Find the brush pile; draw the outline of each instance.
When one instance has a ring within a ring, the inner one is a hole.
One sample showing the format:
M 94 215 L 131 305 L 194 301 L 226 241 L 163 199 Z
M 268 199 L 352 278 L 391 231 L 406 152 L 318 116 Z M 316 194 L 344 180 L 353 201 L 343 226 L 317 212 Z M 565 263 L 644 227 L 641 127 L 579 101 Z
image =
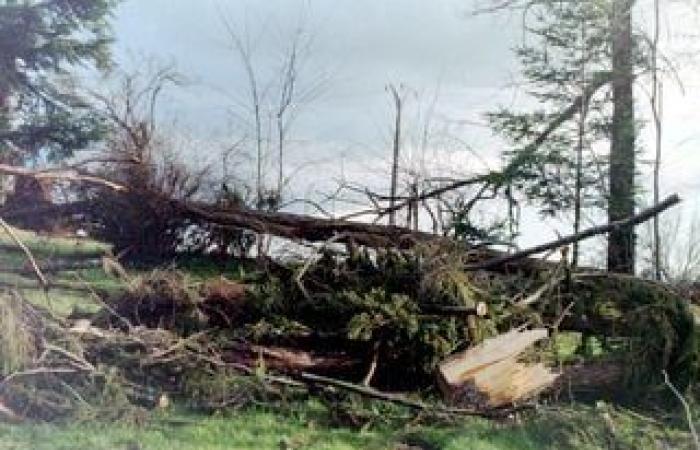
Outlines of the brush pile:
M 130 279 L 122 291 L 102 300 L 99 312 L 60 318 L 9 290 L 0 294 L 0 416 L 9 421 L 71 417 L 140 416 L 145 410 L 166 406 L 172 398 L 198 409 L 214 410 L 311 391 L 345 390 L 419 409 L 452 414 L 500 415 L 561 383 L 555 381 L 563 373 L 553 351 L 560 336 L 576 333 L 578 353 L 584 354 L 594 340 L 611 361 L 614 382 L 643 387 L 657 382 L 665 369 L 679 386 L 687 387 L 697 380 L 700 354 L 693 316 L 686 301 L 667 287 L 633 278 L 600 273 L 571 273 L 565 262 L 535 266 L 532 260 L 518 270 L 463 270 L 476 256 L 455 244 L 418 245 L 409 251 L 377 250 L 348 246 L 345 253 L 335 248 L 323 248 L 315 259 L 285 265 L 269 263 L 266 270 L 248 274 L 235 283 L 223 276 L 199 282 L 175 270 L 159 270 Z M 443 406 L 428 405 L 411 397 L 417 393 L 443 397 Z M 606 367 L 596 360 L 596 370 Z

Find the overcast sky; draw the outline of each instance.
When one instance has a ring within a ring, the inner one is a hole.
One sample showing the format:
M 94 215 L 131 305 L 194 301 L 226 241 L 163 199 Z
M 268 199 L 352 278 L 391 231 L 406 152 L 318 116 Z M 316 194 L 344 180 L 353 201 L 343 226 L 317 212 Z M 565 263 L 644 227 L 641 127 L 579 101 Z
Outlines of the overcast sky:
M 127 70 L 142 67 L 144 57 L 154 57 L 163 62 L 173 62 L 191 83 L 184 89 L 169 92 L 163 100 L 162 119 L 176 124 L 175 129 L 199 144 L 196 153 L 188 156 L 196 163 L 215 162 L 223 142 L 232 142 L 246 129 L 244 105 L 248 91 L 244 70 L 232 47 L 225 23 L 252 42 L 255 69 L 261 80 L 270 80 L 294 32 L 302 24 L 312 42 L 300 80 L 310 86 L 323 79 L 323 87 L 314 100 L 300 109 L 291 134 L 290 159 L 300 168 L 292 187 L 300 196 L 330 189 L 339 177 L 388 187 L 386 169 L 390 154 L 391 104 L 385 88 L 390 83 L 405 85 L 407 116 L 406 166 L 420 164 L 455 175 L 466 175 L 482 166 L 495 166 L 499 157 L 499 144 L 482 125 L 483 113 L 499 105 L 522 104 L 525 96 L 512 87 L 518 71 L 510 49 L 522 39 L 519 16 L 470 16 L 473 3 L 465 0 L 127 0 L 118 8 L 115 20 L 116 54 L 119 64 Z M 670 79 L 665 87 L 664 193 L 679 192 L 685 199 L 686 215 L 693 215 L 700 186 L 700 154 L 697 150 L 699 132 L 697 68 L 684 53 L 694 49 L 699 38 L 692 35 L 699 24 L 693 11 L 668 0 L 663 8 L 667 31 L 662 35 L 666 53 L 678 58 L 683 65 L 680 75 L 684 82 L 684 94 Z M 524 243 L 539 241 L 563 225 L 555 223 L 545 226 L 531 217 L 525 229 Z M 418 156 L 417 143 L 426 117 L 431 117 L 431 127 L 444 137 Z M 641 139 L 642 152 L 651 152 L 653 135 L 647 129 Z M 641 27 L 650 20 L 643 2 L 637 17 Z M 650 186 L 648 167 L 642 167 L 641 186 Z M 641 87 L 636 100 L 646 109 L 644 93 Z

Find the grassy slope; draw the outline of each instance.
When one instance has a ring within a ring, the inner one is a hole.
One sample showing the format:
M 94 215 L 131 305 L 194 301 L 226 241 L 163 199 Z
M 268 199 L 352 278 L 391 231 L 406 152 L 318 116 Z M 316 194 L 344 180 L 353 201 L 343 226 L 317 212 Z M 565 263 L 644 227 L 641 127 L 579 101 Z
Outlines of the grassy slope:
M 140 425 L 121 423 L 78 423 L 63 425 L 28 424 L 16 426 L 0 425 L 0 449 L 151 449 L 155 450 L 204 449 L 376 449 L 397 448 L 401 442 L 413 443 L 427 449 L 514 449 L 605 448 L 689 448 L 689 439 L 682 422 L 670 426 L 607 407 L 595 408 L 579 405 L 561 409 L 556 412 L 541 412 L 517 425 L 506 425 L 472 418 L 453 426 L 412 427 L 406 424 L 373 428 L 363 431 L 325 425 L 328 415 L 317 408 L 301 405 L 283 414 L 249 409 L 227 416 L 184 415 L 175 413 Z M 40 237 L 30 233 L 20 232 L 20 237 L 32 250 L 40 261 L 55 260 L 63 256 L 92 256 L 105 250 L 105 245 L 88 241 L 78 242 L 74 239 Z M 19 268 L 25 263 L 21 252 L 8 250 L 9 239 L 0 235 L 0 282 L 31 284 L 32 278 L 2 274 L 2 269 Z M 93 307 L 86 293 L 59 290 L 50 292 L 51 304 L 55 312 L 68 313 L 74 306 Z M 77 273 L 63 273 L 56 275 L 57 280 L 86 282 L 101 288 L 116 288 L 116 282 L 107 278 L 96 269 Z M 41 289 L 23 289 L 24 294 L 42 304 L 47 301 Z M 194 273 L 199 277 L 208 273 Z
M 29 274 L 3 273 L 3 270 L 27 269 L 28 265 L 25 255 L 15 247 L 15 243 L 5 234 L 0 231 L 0 284 L 17 286 L 19 291 L 31 300 L 41 305 L 50 304 L 53 310 L 58 313 L 67 314 L 76 306 L 89 307 L 97 307 L 85 298 L 89 297 L 86 293 L 65 289 L 51 289 L 48 300 L 45 293 L 36 284 L 36 280 Z M 87 239 L 80 239 L 65 237 L 53 237 L 41 236 L 31 232 L 20 230 L 15 230 L 15 234 L 30 250 L 40 264 L 55 263 L 67 258 L 74 260 L 82 258 L 87 259 L 93 259 L 105 253 L 108 249 L 107 245 Z M 116 280 L 107 279 L 100 269 L 87 270 L 62 272 L 57 274 L 49 274 L 49 278 L 53 281 L 72 284 L 78 286 L 83 286 L 87 283 L 94 288 L 103 289 L 116 288 Z

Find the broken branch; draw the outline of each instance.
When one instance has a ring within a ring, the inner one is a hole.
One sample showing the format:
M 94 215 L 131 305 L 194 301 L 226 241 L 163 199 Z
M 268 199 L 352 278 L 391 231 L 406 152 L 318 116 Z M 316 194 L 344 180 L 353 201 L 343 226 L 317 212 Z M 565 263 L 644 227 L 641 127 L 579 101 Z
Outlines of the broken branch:
M 678 195 L 674 194 L 655 206 L 648 208 L 637 214 L 626 219 L 590 228 L 575 234 L 569 235 L 551 242 L 543 244 L 511 254 L 502 256 L 479 263 L 468 265 L 465 270 L 481 270 L 492 269 L 509 263 L 517 260 L 527 258 L 536 254 L 567 245 L 598 235 L 607 233 L 620 228 L 638 225 L 648 220 L 680 202 Z
M 18 237 L 4 219 L 0 217 L 0 226 L 11 239 L 21 250 L 30 264 L 33 271 L 42 287 L 46 291 L 48 291 L 50 284 L 48 280 L 40 268 L 39 265 L 31 252 L 28 248 Z
M 55 169 L 38 171 L 6 164 L 0 164 L 0 173 L 8 175 L 20 176 L 32 178 L 39 180 L 60 180 L 85 183 L 101 186 L 117 191 L 124 191 L 128 190 L 124 186 L 94 175 L 86 174 L 76 169 Z

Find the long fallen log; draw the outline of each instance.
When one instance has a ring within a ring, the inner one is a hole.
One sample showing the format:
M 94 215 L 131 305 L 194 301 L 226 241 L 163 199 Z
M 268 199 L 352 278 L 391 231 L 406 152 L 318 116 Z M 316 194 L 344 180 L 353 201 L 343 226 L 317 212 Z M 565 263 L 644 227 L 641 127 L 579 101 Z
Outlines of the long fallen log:
M 359 245 L 365 245 L 378 248 L 387 247 L 410 248 L 418 243 L 438 240 L 442 237 L 427 233 L 414 231 L 406 228 L 343 220 L 322 218 L 283 212 L 270 212 L 241 208 L 220 208 L 205 204 L 172 201 L 173 208 L 189 219 L 201 220 L 219 225 L 246 229 L 257 233 L 268 234 L 288 239 L 315 242 L 324 242 L 336 237 L 335 242 L 353 242 Z
M 336 242 L 352 243 L 378 248 L 387 247 L 410 248 L 419 243 L 441 240 L 441 236 L 400 227 L 381 225 L 338 219 L 321 218 L 284 212 L 269 212 L 240 207 L 231 207 L 225 208 L 200 202 L 190 202 L 165 197 L 155 192 L 151 201 L 161 207 L 166 203 L 173 214 L 194 221 L 209 222 L 219 226 L 245 229 L 262 234 L 267 234 L 289 239 L 313 242 L 324 242 L 334 238 Z M 553 249 L 621 228 L 641 224 L 681 201 L 675 194 L 658 204 L 626 219 L 590 228 L 554 241 L 511 254 L 503 255 L 466 266 L 467 270 L 491 269 Z M 56 171 L 36 171 L 10 166 L 0 165 L 0 173 L 12 174 L 37 178 L 64 179 L 100 185 L 118 192 L 125 192 L 123 186 L 87 174 Z M 1 211 L 7 217 L 16 217 L 20 214 L 16 211 Z M 60 206 L 75 212 L 75 203 Z M 36 214 L 36 211 L 26 211 L 30 214 Z
M 345 220 L 321 218 L 293 213 L 260 211 L 239 207 L 223 208 L 203 203 L 187 202 L 169 199 L 168 203 L 171 207 L 171 214 L 196 223 L 211 223 L 219 226 L 250 230 L 256 233 L 265 234 L 293 240 L 302 240 L 308 242 L 325 242 L 335 237 L 335 242 L 344 243 L 351 243 L 377 248 L 410 248 L 419 243 L 442 240 L 444 238 L 430 233 L 414 231 L 403 227 L 389 226 Z M 0 213 L 7 218 L 16 219 L 37 214 L 46 214 L 68 216 L 75 214 L 90 213 L 89 203 L 83 202 L 75 202 L 51 207 L 14 209 L 0 209 Z
M 290 239 L 300 239 L 312 242 L 321 242 L 340 235 L 344 236 L 336 242 L 348 242 L 375 247 L 390 247 L 409 248 L 417 243 L 438 239 L 434 234 L 418 232 L 402 227 L 380 225 L 336 219 L 326 219 L 303 215 L 280 212 L 269 212 L 239 207 L 235 208 L 222 208 L 200 202 L 189 202 L 165 197 L 154 191 L 151 201 L 161 207 L 165 204 L 169 205 L 171 210 L 184 218 L 207 221 L 218 225 L 245 229 L 262 234 L 268 234 Z M 128 193 L 129 190 L 119 183 L 72 168 L 63 169 L 34 170 L 0 163 L 0 173 L 4 174 L 34 178 L 38 180 L 65 181 L 80 183 L 106 188 L 119 193 Z M 0 209 L 5 218 L 12 219 L 44 213 L 54 214 L 83 212 L 90 214 L 89 205 L 83 202 L 77 202 L 45 208 L 29 207 L 20 211 Z
M 510 254 L 505 255 L 478 263 L 472 264 L 466 267 L 467 270 L 486 270 L 505 265 L 514 261 L 527 258 L 537 254 L 568 245 L 595 236 L 603 234 L 625 227 L 634 226 L 643 223 L 671 207 L 677 204 L 681 201 L 677 194 L 673 194 L 655 206 L 646 209 L 635 215 L 622 220 L 611 222 L 607 224 L 592 227 L 578 233 L 569 235 L 553 241 Z

